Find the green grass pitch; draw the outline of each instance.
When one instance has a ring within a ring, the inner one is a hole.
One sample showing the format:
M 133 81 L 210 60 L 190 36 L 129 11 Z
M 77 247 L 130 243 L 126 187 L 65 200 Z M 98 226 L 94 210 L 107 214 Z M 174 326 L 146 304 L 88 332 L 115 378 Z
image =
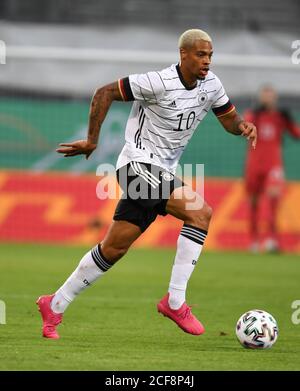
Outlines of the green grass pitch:
M 193 311 L 207 328 L 203 336 L 194 336 L 184 333 L 170 320 L 157 313 L 156 304 L 167 290 L 175 250 L 141 250 L 133 249 L 99 281 L 80 295 L 66 311 L 63 324 L 59 328 L 61 340 L 46 340 L 41 337 L 41 320 L 35 304 L 36 298 L 40 295 L 54 292 L 76 266 L 86 248 L 62 246 L 0 244 L 0 299 L 5 302 L 7 323 L 0 326 L 0 370 L 211 370 L 300 370 L 300 325 L 293 324 L 291 320 L 292 311 L 291 303 L 300 298 L 299 284 L 300 266 L 299 257 L 292 255 L 253 255 L 242 253 L 213 253 L 203 252 L 190 281 L 187 294 L 188 304 L 195 304 Z M 254 308 L 264 309 L 274 315 L 279 325 L 279 337 L 272 349 L 264 351 L 248 350 L 240 346 L 235 337 L 235 324 L 241 313 Z

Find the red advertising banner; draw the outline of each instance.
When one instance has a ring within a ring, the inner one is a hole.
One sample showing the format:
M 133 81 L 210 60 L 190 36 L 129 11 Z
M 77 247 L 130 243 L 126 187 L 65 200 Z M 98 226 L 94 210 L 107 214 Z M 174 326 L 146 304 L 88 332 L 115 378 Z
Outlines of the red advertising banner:
M 96 188 L 100 178 L 93 175 L 83 175 L 79 176 L 63 173 L 54 173 L 40 174 L 24 171 L 0 171 L 0 241 L 5 242 L 20 242 L 61 243 L 79 245 L 93 245 L 102 239 L 112 219 L 117 200 L 113 199 L 99 200 L 96 194 Z M 248 231 L 249 219 L 248 204 L 243 182 L 239 180 L 207 178 L 205 182 L 205 199 L 212 207 L 214 212 L 208 236 L 206 242 L 206 249 L 217 250 L 243 250 L 249 248 L 250 240 Z M 300 253 L 300 182 L 288 182 L 286 186 L 280 205 L 277 221 L 279 229 L 281 249 L 287 251 Z M 134 245 L 141 247 L 170 246 L 176 246 L 176 242 L 182 223 L 171 216 L 158 218 L 138 240 Z M 267 225 L 269 211 L 267 203 L 263 198 L 260 209 L 259 227 L 262 241 L 268 236 Z

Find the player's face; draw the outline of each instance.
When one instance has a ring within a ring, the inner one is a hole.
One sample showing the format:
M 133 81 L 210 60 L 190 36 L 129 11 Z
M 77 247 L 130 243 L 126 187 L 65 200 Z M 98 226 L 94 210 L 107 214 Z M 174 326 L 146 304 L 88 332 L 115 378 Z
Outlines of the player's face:
M 181 60 L 182 64 L 190 73 L 190 74 L 198 79 L 204 79 L 207 75 L 211 61 L 212 56 L 213 52 L 211 43 L 203 40 L 197 40 L 193 47 L 185 49 L 181 49 Z
M 269 109 L 275 108 L 277 103 L 277 95 L 273 88 L 269 87 L 265 88 L 263 88 L 260 92 L 259 100 L 261 105 Z

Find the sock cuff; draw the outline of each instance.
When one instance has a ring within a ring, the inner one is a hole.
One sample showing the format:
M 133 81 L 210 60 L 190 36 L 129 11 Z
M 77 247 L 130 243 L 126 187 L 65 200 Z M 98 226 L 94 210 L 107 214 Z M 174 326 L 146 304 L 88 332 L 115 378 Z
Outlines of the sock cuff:
M 104 272 L 105 272 L 112 267 L 112 264 L 108 262 L 101 252 L 101 248 L 99 244 L 97 244 L 91 251 L 91 255 L 96 265 Z
M 196 227 L 193 226 L 188 224 L 184 224 L 181 230 L 180 235 L 181 235 L 197 243 L 198 244 L 203 245 L 206 237 L 207 235 L 207 231 L 203 229 Z

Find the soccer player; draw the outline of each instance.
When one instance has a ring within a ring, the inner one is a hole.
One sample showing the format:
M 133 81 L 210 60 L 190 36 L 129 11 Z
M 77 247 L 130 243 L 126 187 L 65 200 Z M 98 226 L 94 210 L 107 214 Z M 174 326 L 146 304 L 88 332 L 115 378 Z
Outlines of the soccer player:
M 172 320 L 187 333 L 198 335 L 204 333 L 204 327 L 191 311 L 185 300 L 187 284 L 202 250 L 212 213 L 211 207 L 190 187 L 184 184 L 174 173 L 180 157 L 194 131 L 211 108 L 225 129 L 232 134 L 246 136 L 254 148 L 256 144 L 256 129 L 254 125 L 243 120 L 237 113 L 217 76 L 209 70 L 213 52 L 211 39 L 205 31 L 193 29 L 183 33 L 179 40 L 180 63 L 174 64 L 163 70 L 131 75 L 96 90 L 91 101 L 87 139 L 60 145 L 57 151 L 67 157 L 83 154 L 87 159 L 97 147 L 100 128 L 113 101 L 133 101 L 125 132 L 125 145 L 119 156 L 117 163 L 117 178 L 124 193 L 116 208 L 110 228 L 102 241 L 84 255 L 76 269 L 59 289 L 52 295 L 41 296 L 37 301 L 43 320 L 43 337 L 59 338 L 56 328 L 61 322 L 63 314 L 68 306 L 79 293 L 99 279 L 125 254 L 135 240 L 142 234 L 158 215 L 170 214 L 181 220 L 183 224 L 177 243 L 177 250 L 172 270 L 168 292 L 157 305 L 158 311 Z M 143 197 L 136 197 L 131 188 L 143 190 Z M 193 209 L 188 206 L 192 201 Z
M 268 223 L 268 233 L 267 238 L 264 243 L 264 250 L 274 252 L 279 250 L 278 232 L 276 226 L 276 219 L 280 197 L 282 193 L 284 177 L 282 154 L 282 140 L 284 132 L 287 131 L 296 138 L 300 138 L 300 128 L 293 120 L 289 112 L 277 107 L 278 97 L 276 91 L 270 86 L 264 86 L 260 91 L 258 99 L 258 106 L 253 110 L 246 111 L 244 118 L 249 121 L 253 122 L 257 127 L 258 139 L 258 146 L 255 151 L 249 147 L 246 162 L 245 179 L 246 189 L 249 196 L 250 206 L 250 229 L 251 243 L 250 250 L 255 253 L 259 250 L 258 227 L 258 205 L 262 194 L 266 194 L 270 208 L 270 212 Z

